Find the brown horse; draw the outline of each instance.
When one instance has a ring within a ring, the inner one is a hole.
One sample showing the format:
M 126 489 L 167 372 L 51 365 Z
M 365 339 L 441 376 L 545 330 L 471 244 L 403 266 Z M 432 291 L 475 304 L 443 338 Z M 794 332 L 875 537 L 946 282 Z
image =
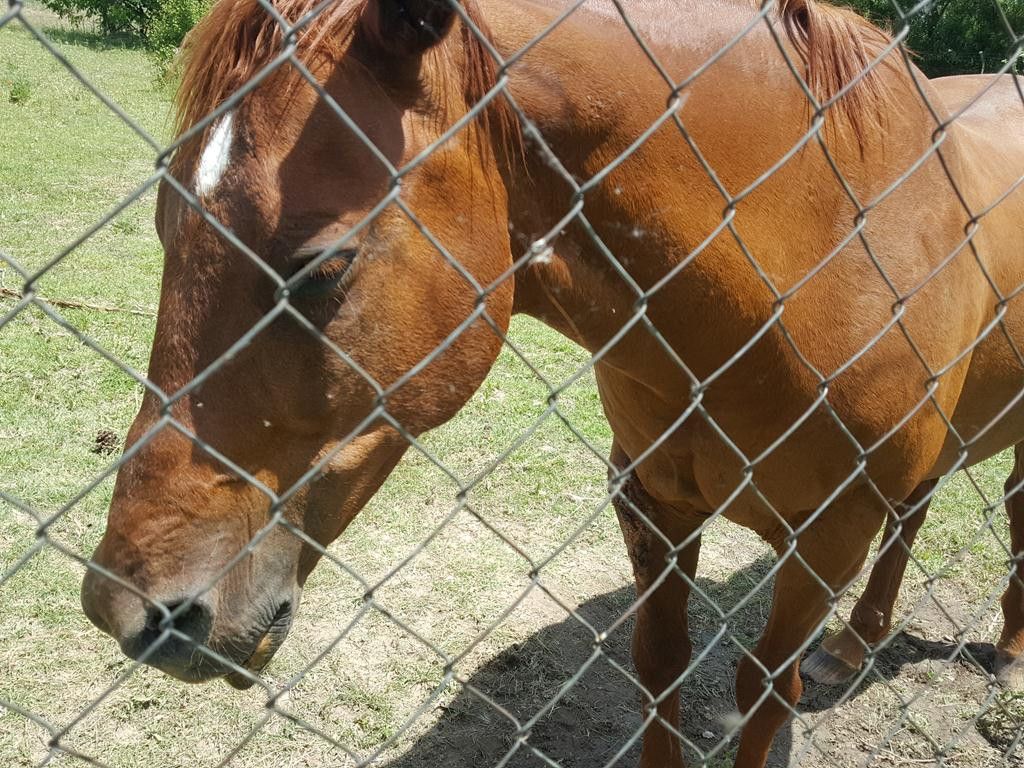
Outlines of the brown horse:
M 179 104 L 182 137 L 160 191 L 156 224 L 167 256 L 147 394 L 131 431 L 105 531 L 82 588 L 85 612 L 129 654 L 182 679 L 250 682 L 282 642 L 310 569 L 386 478 L 413 437 L 451 418 L 476 390 L 494 361 L 514 311 L 539 318 L 589 350 L 614 440 L 610 483 L 639 589 L 633 655 L 646 695 L 642 767 L 682 766 L 678 690 L 690 660 L 686 606 L 704 525 L 717 513 L 759 532 L 780 554 L 771 614 L 762 639 L 738 666 L 737 700 L 745 721 L 735 765 L 759 766 L 802 693 L 797 662 L 838 595 L 860 574 L 874 534 L 889 520 L 883 560 L 847 631 L 816 655 L 809 669 L 825 680 L 848 674 L 886 631 L 908 541 L 937 478 L 1024 440 L 1024 290 L 1023 96 L 1011 76 L 927 81 L 879 31 L 851 13 L 806 0 L 759 4 L 744 0 L 594 2 L 572 13 L 560 0 L 361 0 L 335 3 L 311 20 L 315 0 L 282 0 L 273 7 L 294 27 L 288 34 L 257 0 L 223 0 L 191 37 Z M 1000 659 L 1011 664 L 1024 648 L 1024 592 L 1016 578 L 1007 592 Z M 1024 550 L 1021 452 L 1009 491 L 1015 553 Z

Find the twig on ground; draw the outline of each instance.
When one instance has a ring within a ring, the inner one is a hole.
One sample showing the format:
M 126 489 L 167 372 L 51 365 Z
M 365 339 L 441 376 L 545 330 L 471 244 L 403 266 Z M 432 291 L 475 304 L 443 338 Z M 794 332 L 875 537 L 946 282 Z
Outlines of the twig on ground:
M 35 297 L 55 307 L 117 313 L 123 313 L 146 317 L 155 317 L 156 313 L 151 310 L 120 307 L 74 300 L 53 299 L 38 295 Z M 25 294 L 16 290 L 0 286 L 0 297 L 22 300 Z

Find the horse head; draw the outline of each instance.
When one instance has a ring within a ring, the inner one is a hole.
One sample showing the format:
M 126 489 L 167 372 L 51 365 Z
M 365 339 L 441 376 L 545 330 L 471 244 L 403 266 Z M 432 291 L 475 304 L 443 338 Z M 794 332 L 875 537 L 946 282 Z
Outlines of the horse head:
M 494 84 L 493 65 L 469 25 L 446 3 L 382 0 L 337 3 L 316 17 L 310 0 L 274 4 L 294 25 L 286 32 L 257 0 L 229 0 L 218 5 L 191 37 L 178 103 L 181 134 L 160 189 L 156 224 L 166 253 L 161 298 L 145 396 L 129 433 L 103 537 L 83 584 L 82 601 L 90 620 L 117 639 L 125 653 L 184 680 L 199 681 L 225 675 L 239 687 L 247 684 L 283 641 L 306 578 L 330 541 L 337 537 L 384 480 L 415 436 L 451 418 L 480 384 L 498 354 L 513 306 L 507 200 L 491 138 L 493 113 L 480 100 Z

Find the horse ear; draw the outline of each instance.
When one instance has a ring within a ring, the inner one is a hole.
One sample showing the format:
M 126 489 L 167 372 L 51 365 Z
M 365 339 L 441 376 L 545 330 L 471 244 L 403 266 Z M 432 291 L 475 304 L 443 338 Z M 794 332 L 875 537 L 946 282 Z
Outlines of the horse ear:
M 382 50 L 394 55 L 407 56 L 417 56 L 441 42 L 452 27 L 456 15 L 450 0 L 368 0 L 361 18 L 361 26 L 368 42 Z

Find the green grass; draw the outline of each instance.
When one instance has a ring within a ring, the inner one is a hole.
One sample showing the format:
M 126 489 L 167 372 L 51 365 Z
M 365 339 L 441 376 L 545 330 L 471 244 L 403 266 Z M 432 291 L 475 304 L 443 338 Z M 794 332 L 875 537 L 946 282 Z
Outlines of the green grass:
M 0 189 L 4 190 L 0 212 L 1 251 L 33 275 L 105 215 L 148 176 L 153 161 L 143 142 L 73 78 L 16 20 L 0 31 L 0 83 L 9 83 L 32 98 L 0 100 Z M 89 349 L 36 308 L 29 308 L 0 330 L 0 440 L 3 444 L 3 490 L 26 503 L 44 520 L 54 514 L 111 461 L 91 452 L 97 432 L 107 428 L 123 435 L 139 403 L 139 390 L 130 377 Z M 109 304 L 127 308 L 155 306 L 162 257 L 150 224 L 154 197 L 150 192 L 38 280 L 35 287 L 42 295 L 77 302 Z M 167 100 L 139 78 L 146 61 L 133 51 L 97 51 L 81 45 L 63 49 L 73 65 L 157 135 L 162 135 L 168 109 Z M 66 559 L 48 550 L 34 557 L 8 586 L 8 604 L 22 604 L 43 594 L 54 595 L 21 628 L 27 633 L 48 631 L 66 620 L 75 603 L 72 586 L 78 574 Z M 145 370 L 153 319 L 124 313 L 64 310 L 67 322 L 136 370 Z M 110 490 L 108 483 L 80 502 L 60 527 L 76 551 L 85 555 L 96 541 Z M 5 570 L 35 542 L 36 521 L 7 507 L 0 519 L 0 571 Z M 19 292 L 25 281 L 11 266 L 0 261 L 0 288 Z M 44 25 L 51 20 L 43 14 L 30 14 L 30 18 Z M 18 584 L 35 584 L 40 592 L 18 588 Z M 14 304 L 8 298 L 1 306 L 5 312 Z M 133 221 L 130 236 L 122 228 Z
M 19 80 L 10 83 L 8 90 L 8 101 L 13 104 L 26 104 L 32 96 L 32 89 L 28 82 L 24 80 Z
M 1006 452 L 968 470 L 956 474 L 937 495 L 917 541 L 915 556 L 926 571 L 961 583 L 975 600 L 990 593 L 996 583 L 1007 575 L 1006 562 L 1008 558 L 1009 536 L 1007 517 L 1000 501 L 1003 496 L 1003 485 L 1013 466 L 1012 452 Z M 985 509 L 990 506 L 995 507 L 991 512 Z
M 149 176 L 154 157 L 140 138 L 72 77 L 17 20 L 0 31 L 0 85 L 13 94 L 0 102 L 0 250 L 32 275 L 67 248 Z M 92 452 L 98 431 L 108 429 L 123 435 L 139 404 L 140 392 L 132 379 L 33 307 L 0 328 L 0 468 L 3 491 L 27 504 L 41 520 L 51 517 L 110 464 L 112 459 Z M 113 658 L 87 670 L 73 663 L 74 652 L 52 653 L 48 663 L 38 661 L 45 648 L 74 649 L 80 636 L 93 651 L 98 646 L 78 608 L 77 589 L 81 567 L 49 547 L 28 560 L 2 587 L 5 611 L 0 623 L 0 695 L 62 727 L 84 703 L 83 685 L 100 691 L 112 672 L 125 666 Z M 37 280 L 38 293 L 61 300 L 134 308 L 155 307 L 162 256 L 151 224 L 155 197 L 151 191 Z M 156 137 L 165 136 L 169 107 L 165 96 L 154 92 L 146 76 L 147 60 L 135 50 L 102 50 L 86 45 L 61 46 L 69 61 Z M 144 372 L 154 319 L 126 313 L 60 310 L 70 324 L 133 368 Z M 85 557 L 98 541 L 111 488 L 109 480 L 74 506 L 54 529 L 54 536 Z M 0 763 L 27 766 L 38 761 L 44 737 L 35 725 L 9 714 L 0 717 Z M 0 574 L 5 572 L 34 547 L 39 521 L 5 504 L 0 512 Z M 0 261 L 0 288 L 20 292 L 25 281 L 14 269 Z M 45 13 L 28 12 L 29 19 L 45 28 L 54 22 Z M 7 312 L 14 303 L 7 297 L 0 304 L 0 312 Z
M 16 21 L 0 32 L 0 81 L 19 95 L 0 104 L 0 249 L 30 273 L 40 270 L 143 183 L 153 167 L 154 152 L 76 80 Z M 131 378 L 33 307 L 0 328 L 0 425 L 2 490 L 33 510 L 27 515 L 6 504 L 0 514 L 0 574 L 34 549 L 38 524 L 56 514 L 113 461 L 93 451 L 97 434 L 107 429 L 123 437 L 142 395 Z M 130 666 L 113 644 L 87 624 L 77 604 L 82 567 L 51 547 L 43 547 L 1 586 L 4 608 L 0 621 L 0 695 L 60 729 Z M 116 765 L 187 765 L 196 749 L 198 764 L 215 764 L 262 715 L 260 702 L 222 687 L 189 688 L 142 669 L 69 734 L 64 743 Z M 283 707 L 323 727 L 356 749 L 369 750 L 394 733 L 414 703 L 409 691 L 428 693 L 444 676 L 437 657 L 378 613 L 371 613 L 351 636 L 309 674 Z M 379 592 L 378 602 L 453 655 L 496 618 L 528 582 L 529 564 L 465 511 L 399 577 Z M 550 418 L 496 471 L 469 496 L 473 511 L 539 561 L 570 535 L 602 496 L 603 464 L 579 445 L 556 418 Z M 58 300 L 152 311 L 157 303 L 161 255 L 152 224 L 155 194 L 149 191 L 35 282 L 39 294 Z M 411 551 L 452 507 L 456 490 L 425 457 L 413 451 L 339 546 L 336 554 L 372 581 Z M 465 481 L 477 474 L 545 410 L 549 391 L 507 352 L 471 406 L 449 427 L 425 438 L 424 444 Z M 100 45 L 88 34 L 58 28 L 51 33 L 68 60 L 157 140 L 167 138 L 170 105 L 165 90 L 156 87 L 146 55 L 130 47 Z M 304 618 L 275 666 L 283 679 L 311 661 L 361 605 L 361 587 L 327 564 L 310 581 Z M 131 368 L 144 372 L 155 320 L 148 315 L 61 308 L 69 324 Z M 113 484 L 108 479 L 68 510 L 51 529 L 51 537 L 85 557 L 99 540 Z M 584 360 L 580 350 L 535 324 L 517 322 L 517 335 L 534 364 L 560 382 Z M 46 753 L 44 731 L 17 715 L 0 713 L 0 764 L 33 765 Z M 263 749 L 332 754 L 329 745 L 277 717 L 240 758 L 247 765 L 266 764 Z M 591 380 L 569 390 L 559 404 L 562 412 L 606 451 L 610 439 Z M 362 674 L 351 674 L 351 644 L 366 645 L 371 637 L 403 649 L 397 658 L 371 653 Z M 552 589 L 564 574 L 567 602 L 588 591 L 572 568 L 556 559 L 549 568 Z M 618 550 L 614 525 L 607 511 L 593 537 Z M 0 287 L 17 292 L 25 282 L 12 267 L 0 267 Z M 524 629 L 499 629 L 479 655 Z M 450 621 L 414 605 L 448 605 Z M 53 20 L 36 11 L 28 17 L 46 30 Z M 626 562 L 619 558 L 614 585 L 627 578 Z
M 455 669 L 458 674 L 501 692 L 507 705 L 524 717 L 544 705 L 590 652 L 590 639 L 556 602 L 530 583 L 532 565 L 553 557 L 540 572 L 543 585 L 567 606 L 585 605 L 607 625 L 629 604 L 630 573 L 612 511 L 600 510 L 591 526 L 578 530 L 605 497 L 605 465 L 553 414 L 469 493 L 468 507 L 375 596 L 377 604 L 400 618 L 430 645 L 417 641 L 378 611 L 369 611 L 279 705 L 361 753 L 388 740 L 445 679 L 444 663 L 431 646 L 454 656 L 482 637 Z M 153 169 L 154 151 L 70 75 L 17 20 L 0 31 L 0 250 L 34 275 L 142 185 Z M 37 546 L 37 530 L 109 467 L 114 458 L 94 451 L 97 435 L 108 430 L 123 438 L 142 394 L 132 378 L 32 306 L 0 328 L 0 490 L 31 508 L 29 515 L 0 501 L 0 575 Z M 88 624 L 77 603 L 82 566 L 46 545 L 0 586 L 0 696 L 62 729 L 131 667 L 112 642 Z M 134 672 L 61 741 L 114 766 L 216 765 L 264 715 L 263 699 L 222 686 L 188 687 L 145 668 Z M 141 314 L 68 308 L 59 310 L 73 328 L 137 372 L 146 370 L 162 257 L 152 224 L 155 195 L 151 189 L 37 280 L 36 291 L 55 300 L 140 310 Z M 913 606 L 928 575 L 967 612 L 983 601 L 1006 571 L 998 538 L 1008 540 L 1003 514 L 987 525 L 974 486 L 961 475 L 942 492 L 914 550 L 924 573 L 912 565 L 902 606 Z M 414 551 L 453 508 L 458 487 L 414 449 L 331 552 L 372 583 Z M 474 399 L 453 422 L 423 438 L 423 445 L 466 483 L 539 421 L 551 392 L 507 349 Z M 32 10 L 27 15 L 51 36 L 72 63 L 159 142 L 167 138 L 171 106 L 144 52 L 128 44 L 109 44 L 86 31 L 56 27 L 48 15 Z M 446 687 L 433 708 L 388 753 L 397 766 L 439 766 L 429 749 L 460 749 L 461 765 L 476 765 L 472 746 L 511 743 L 507 725 L 456 685 Z M 304 669 L 338 638 L 363 605 L 361 585 L 327 562 L 313 574 L 292 636 L 268 671 L 280 683 Z M 702 588 L 725 606 L 740 601 L 770 564 L 764 545 L 736 526 L 714 524 L 705 539 L 700 576 Z M 609 755 L 636 724 L 632 691 L 621 675 L 605 664 L 565 702 L 568 724 L 589 716 L 606 719 L 577 754 Z M 232 763 L 241 766 L 346 765 L 342 753 L 290 720 L 274 716 Z M 587 361 L 586 353 L 536 322 L 516 318 L 511 334 L 528 359 L 553 382 L 561 383 Z M 99 540 L 113 484 L 108 478 L 66 511 L 50 528 L 50 537 L 85 558 Z M 559 397 L 559 413 L 605 454 L 611 441 L 592 377 L 586 375 Z M 32 721 L 0 708 L 0 765 L 34 766 L 46 755 L 47 734 Z M 712 656 L 721 662 L 697 676 L 696 694 L 727 710 L 734 652 L 728 642 Z M 997 497 L 1010 462 L 1003 455 L 971 471 L 989 498 Z M 733 632 L 744 644 L 754 642 L 768 607 L 764 596 L 739 615 Z M 608 640 L 609 654 L 626 663 L 629 624 Z M 0 288 L 18 292 L 25 280 L 0 261 Z M 709 612 L 697 603 L 695 625 L 698 644 L 709 639 Z M 527 595 L 509 617 L 482 636 L 525 591 Z M 15 306 L 13 298 L 0 296 L 0 316 Z

